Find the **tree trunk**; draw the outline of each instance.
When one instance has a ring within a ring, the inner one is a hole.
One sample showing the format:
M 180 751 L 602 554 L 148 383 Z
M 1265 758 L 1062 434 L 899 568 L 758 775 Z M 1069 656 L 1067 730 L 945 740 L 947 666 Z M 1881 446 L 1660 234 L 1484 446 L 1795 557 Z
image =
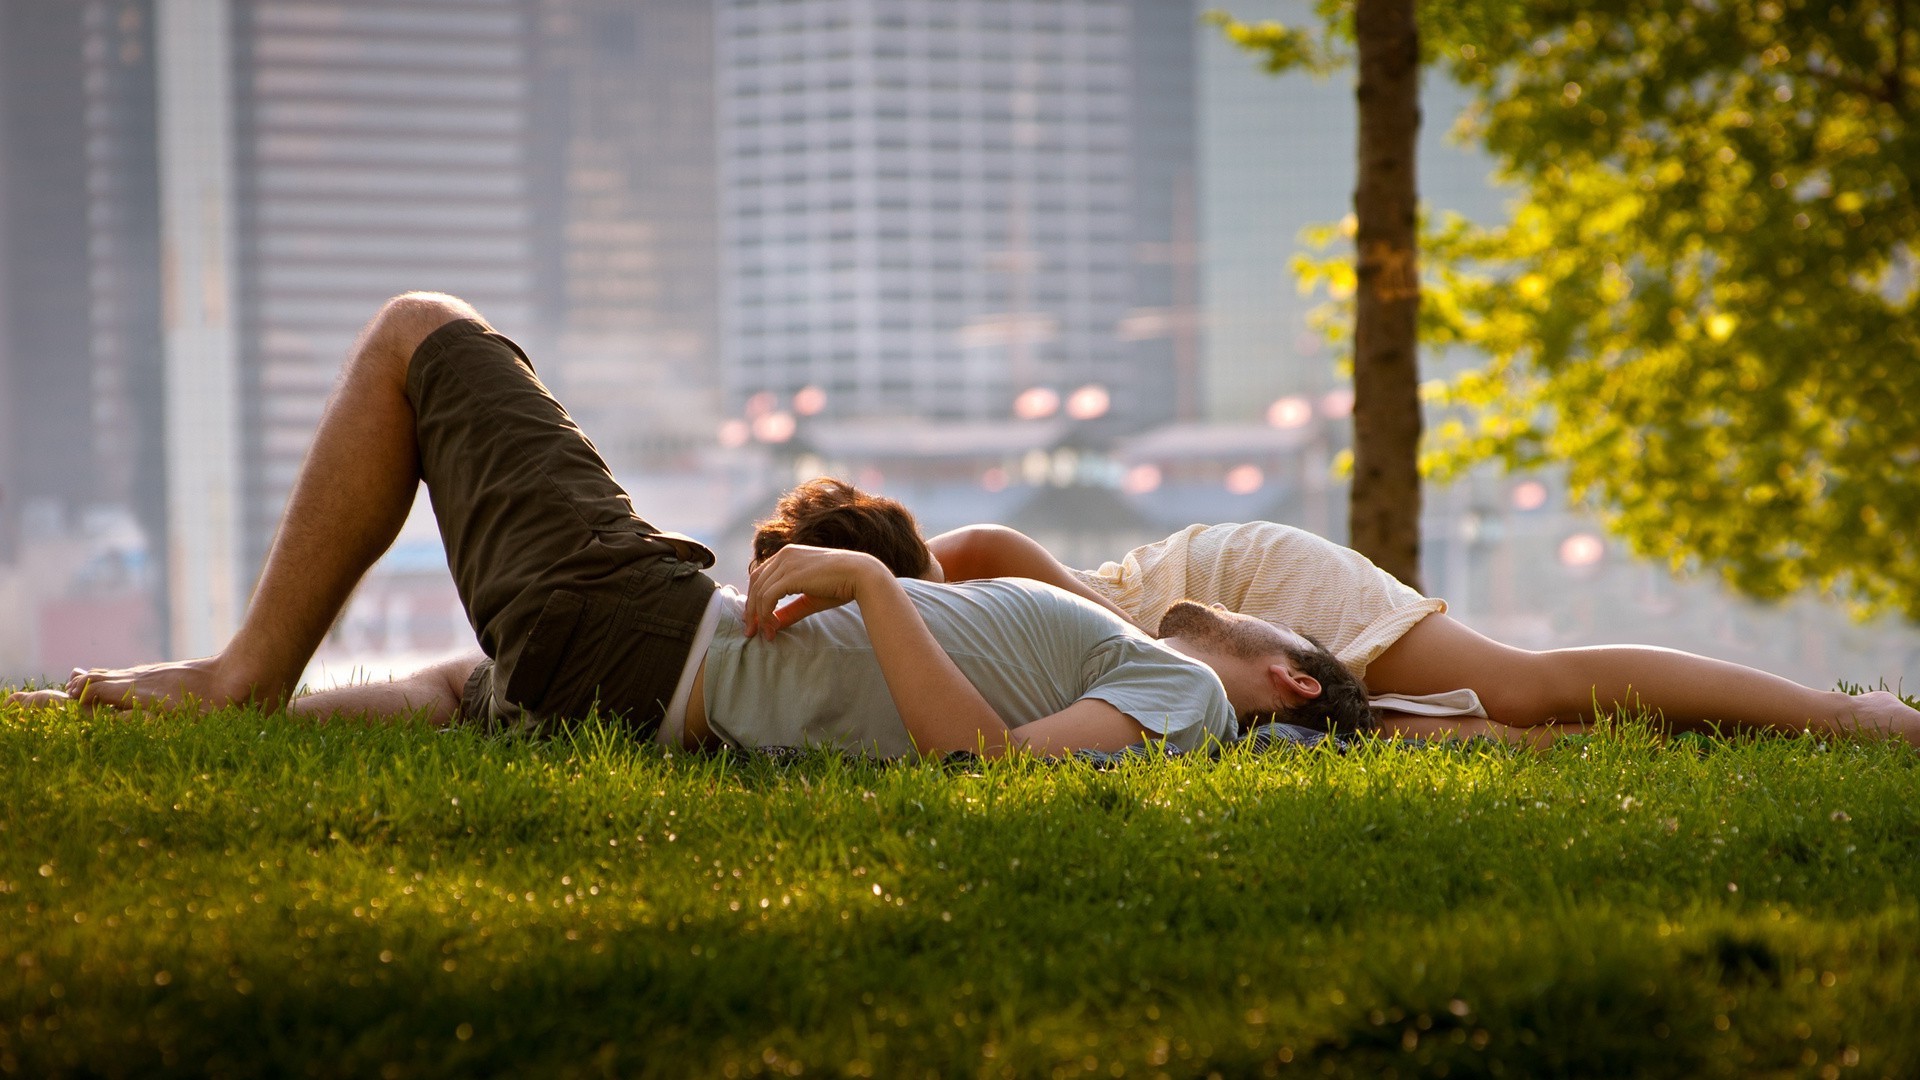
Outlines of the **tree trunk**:
M 1421 494 L 1416 455 L 1422 426 L 1418 394 L 1416 321 L 1419 298 L 1416 231 L 1416 138 L 1419 126 L 1419 49 L 1414 0 L 1358 0 L 1354 18 L 1359 57 L 1358 101 L 1358 179 L 1354 199 L 1357 222 L 1357 289 L 1355 338 L 1354 475 L 1350 498 L 1350 545 L 1407 584 L 1419 589 L 1419 528 Z

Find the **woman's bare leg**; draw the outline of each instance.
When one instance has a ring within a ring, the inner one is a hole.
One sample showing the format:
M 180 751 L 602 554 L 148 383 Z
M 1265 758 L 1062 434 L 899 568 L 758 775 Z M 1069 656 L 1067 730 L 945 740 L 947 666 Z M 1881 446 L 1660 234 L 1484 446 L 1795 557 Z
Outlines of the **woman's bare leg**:
M 345 364 L 298 477 L 240 629 L 220 653 L 206 658 L 118 670 L 75 671 L 67 689 L 84 703 L 115 705 L 183 703 L 190 697 L 206 707 L 249 701 L 275 706 L 286 701 L 305 666 L 363 575 L 393 542 L 414 500 L 420 476 L 414 412 L 406 393 L 406 375 L 413 352 L 433 331 L 453 320 L 481 318 L 467 303 L 442 294 L 414 293 L 391 299 L 365 328 Z
M 1720 724 L 1736 728 L 1896 736 L 1920 746 L 1920 714 L 1886 692 L 1853 696 L 1831 691 L 1818 691 L 1756 669 L 1670 649 L 1645 646 L 1605 646 L 1536 652 L 1514 648 L 1489 639 L 1444 614 L 1425 617 L 1367 668 L 1366 683 L 1376 693 L 1424 694 L 1469 687 L 1479 695 L 1492 720 L 1510 726 L 1591 722 L 1596 704 L 1602 710 L 1646 708 L 1679 729 L 1698 729 Z

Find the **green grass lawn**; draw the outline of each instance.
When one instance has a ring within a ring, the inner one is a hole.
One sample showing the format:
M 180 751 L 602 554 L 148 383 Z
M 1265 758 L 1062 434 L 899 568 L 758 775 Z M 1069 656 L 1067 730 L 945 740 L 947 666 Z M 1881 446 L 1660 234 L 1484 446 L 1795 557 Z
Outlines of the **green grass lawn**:
M 1901 746 L 1654 739 L 1633 724 L 1536 755 L 1479 746 L 1137 762 L 1111 771 L 1027 762 L 879 767 L 817 755 L 798 762 L 670 756 L 597 727 L 550 742 L 492 740 L 417 726 L 316 728 L 257 713 L 89 717 L 0 709 L 0 1072 L 22 1075 L 1027 1076 L 1914 1076 L 1920 1069 L 1920 889 L 1919 755 Z

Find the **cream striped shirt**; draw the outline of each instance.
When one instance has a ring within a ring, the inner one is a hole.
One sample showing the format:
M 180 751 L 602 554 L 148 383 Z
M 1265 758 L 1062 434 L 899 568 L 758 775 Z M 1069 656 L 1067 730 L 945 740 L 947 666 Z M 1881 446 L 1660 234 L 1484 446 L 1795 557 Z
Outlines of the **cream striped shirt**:
M 1444 600 L 1422 596 L 1355 551 L 1299 529 L 1267 521 L 1242 524 L 1193 525 L 1160 541 L 1143 546 L 1093 571 L 1074 571 L 1089 587 L 1127 613 L 1137 623 L 1151 631 L 1167 607 L 1182 599 L 1211 604 L 1292 628 L 1319 641 L 1359 678 L 1369 664 L 1426 615 L 1447 610 Z

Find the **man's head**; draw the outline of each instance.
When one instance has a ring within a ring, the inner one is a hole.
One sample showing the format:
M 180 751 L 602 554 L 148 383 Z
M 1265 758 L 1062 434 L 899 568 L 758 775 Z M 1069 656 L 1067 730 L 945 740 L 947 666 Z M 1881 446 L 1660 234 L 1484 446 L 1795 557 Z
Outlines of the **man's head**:
M 1174 604 L 1164 613 L 1156 636 L 1175 649 L 1212 667 L 1222 680 L 1234 709 L 1244 719 L 1273 719 L 1323 730 L 1350 731 L 1370 729 L 1374 723 L 1363 684 L 1314 639 L 1259 619 L 1184 600 Z
M 793 488 L 778 501 L 772 516 L 758 523 L 753 542 L 753 556 L 756 564 L 790 543 L 856 551 L 876 556 L 896 577 L 940 579 L 938 565 L 921 536 L 912 513 L 896 500 L 868 494 L 835 478 L 816 478 Z

